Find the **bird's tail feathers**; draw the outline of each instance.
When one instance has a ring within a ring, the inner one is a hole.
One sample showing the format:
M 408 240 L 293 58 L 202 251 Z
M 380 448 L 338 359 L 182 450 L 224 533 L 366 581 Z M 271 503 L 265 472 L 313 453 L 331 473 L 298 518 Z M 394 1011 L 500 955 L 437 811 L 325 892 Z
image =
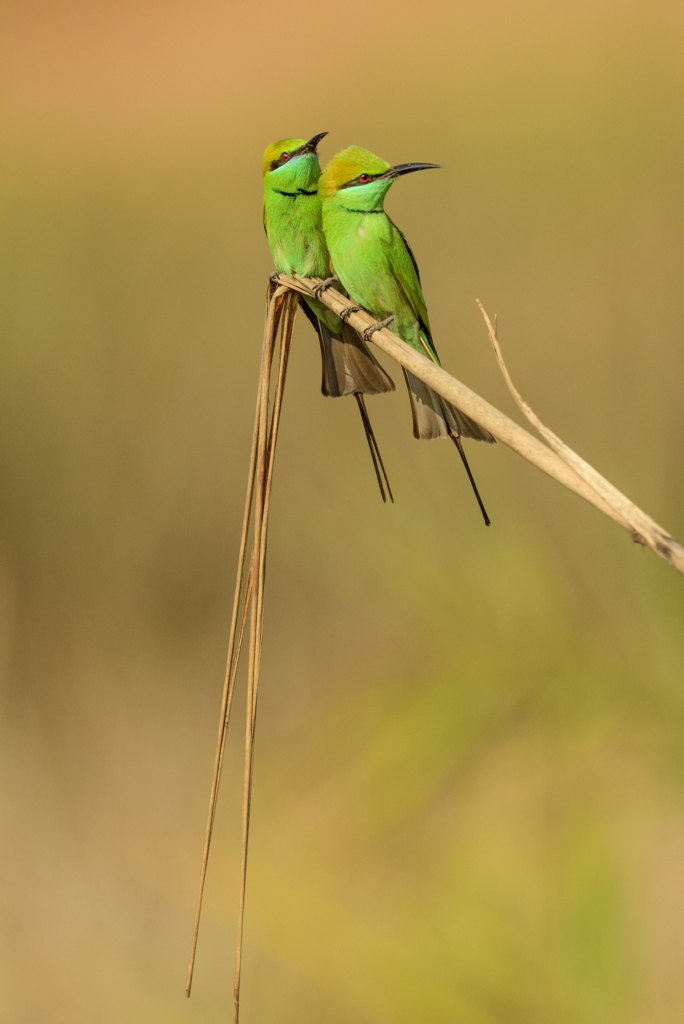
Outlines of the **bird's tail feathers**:
M 410 397 L 413 422 L 413 430 L 415 439 L 428 440 L 452 437 L 463 437 L 494 444 L 495 439 L 490 433 L 451 403 L 442 398 L 436 392 L 408 370 L 403 369 Z
M 348 324 L 343 324 L 341 334 L 333 334 L 323 322 L 318 320 L 318 329 L 322 360 L 322 393 L 329 397 L 340 397 L 358 393 L 371 395 L 395 391 L 395 384 L 370 351 L 365 341 Z

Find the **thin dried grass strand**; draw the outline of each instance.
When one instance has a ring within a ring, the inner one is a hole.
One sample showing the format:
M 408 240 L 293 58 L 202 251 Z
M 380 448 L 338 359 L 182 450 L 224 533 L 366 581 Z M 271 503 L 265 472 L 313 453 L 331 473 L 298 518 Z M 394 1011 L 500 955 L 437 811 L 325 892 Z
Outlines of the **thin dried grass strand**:
M 259 561 L 261 575 L 260 592 L 260 602 L 258 607 L 259 639 L 257 654 L 258 659 L 256 679 L 258 684 L 260 666 L 263 623 L 263 600 L 265 581 L 267 531 L 276 448 L 289 355 L 299 299 L 293 293 L 289 306 L 284 313 L 281 332 L 280 357 L 269 439 L 268 452 L 268 462 L 265 485 L 261 546 Z
M 228 683 L 227 699 L 222 705 L 222 719 L 221 742 L 218 747 L 219 759 L 218 769 L 220 774 L 221 761 L 224 752 L 226 731 L 230 716 L 235 676 L 238 665 L 241 646 L 241 637 L 244 627 L 247 606 L 252 585 L 251 575 L 249 573 L 244 594 L 240 603 L 242 614 L 240 618 L 240 629 L 238 633 L 237 642 L 231 646 L 231 652 L 232 657 L 227 663 L 226 670 L 230 672 L 227 677 Z M 216 788 L 221 778 L 217 778 Z
M 246 496 L 238 561 L 238 566 L 231 621 L 219 726 L 210 794 L 210 798 L 197 899 L 186 988 L 186 997 L 190 997 L 194 972 L 204 890 L 217 801 L 226 735 L 230 716 L 234 686 L 244 626 L 244 614 L 237 651 L 235 647 L 235 637 L 239 613 L 254 488 L 258 439 L 259 412 L 261 405 L 261 374 L 260 376 Z M 262 362 L 265 354 L 268 336 L 277 326 L 286 289 L 269 285 L 267 297 L 267 312 L 262 350 Z M 247 607 L 248 597 L 245 593 L 244 611 Z
M 272 361 L 275 344 L 275 331 L 267 331 L 264 358 L 261 365 L 259 388 L 260 399 L 258 421 L 258 437 L 256 467 L 256 496 L 250 572 L 255 583 L 250 604 L 250 637 L 248 671 L 248 686 L 246 710 L 244 775 L 243 786 L 243 820 L 241 850 L 240 889 L 239 893 L 234 994 L 235 1008 L 235 1021 L 239 1016 L 239 1004 L 246 869 L 248 841 L 248 827 L 252 745 L 253 741 L 252 715 L 255 661 L 257 641 L 257 606 L 260 577 L 258 559 L 262 521 L 267 432 L 267 419 Z
M 236 1024 L 239 1018 L 241 971 L 247 863 L 253 770 L 253 762 L 258 686 L 261 658 L 261 646 L 263 631 L 263 602 L 268 516 L 275 454 L 287 365 L 298 300 L 294 294 L 285 308 L 282 324 L 280 357 L 274 405 L 267 445 L 260 445 L 257 461 L 257 496 L 253 542 L 252 569 L 257 585 L 252 597 L 250 625 L 250 667 L 247 704 L 243 806 L 243 828 L 234 996 Z M 262 381 L 261 426 L 267 421 L 268 403 L 268 383 Z
M 240 888 L 238 908 L 234 992 L 234 1019 L 237 1024 L 239 1017 L 241 970 L 244 921 L 244 910 L 246 879 L 246 870 L 249 830 L 249 803 L 251 783 L 251 756 L 253 741 L 252 709 L 253 705 L 253 663 L 250 657 L 246 713 L 245 754 L 243 793 L 243 826 L 241 852 Z M 256 624 L 256 588 L 253 589 L 250 605 L 250 655 L 255 650 L 257 633 Z M 252 571 L 256 573 L 257 569 L 255 556 L 253 557 Z
M 225 745 L 225 735 L 227 732 L 232 704 L 235 684 L 239 663 L 252 588 L 252 576 L 250 571 L 248 577 L 242 609 L 242 613 L 235 654 L 230 681 L 229 701 L 226 712 L 224 738 L 224 742 L 221 749 L 221 759 L 219 767 L 219 774 L 222 767 Z

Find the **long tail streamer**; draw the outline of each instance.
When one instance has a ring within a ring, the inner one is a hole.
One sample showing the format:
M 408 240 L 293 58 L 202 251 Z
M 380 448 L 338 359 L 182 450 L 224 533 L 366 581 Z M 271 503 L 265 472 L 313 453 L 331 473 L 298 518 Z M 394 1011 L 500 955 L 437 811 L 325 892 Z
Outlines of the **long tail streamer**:
M 486 527 L 492 524 L 489 518 L 480 495 L 472 473 L 464 451 L 460 437 L 454 437 L 452 434 L 452 439 L 458 450 L 462 460 L 471 484 L 478 503 L 484 519 Z
M 378 483 L 383 502 L 387 501 L 382 479 L 383 477 L 391 502 L 394 503 L 394 499 L 381 455 L 365 404 L 364 394 L 358 392 L 354 392 L 358 405 Z M 382 478 L 379 470 L 381 469 L 382 473 Z

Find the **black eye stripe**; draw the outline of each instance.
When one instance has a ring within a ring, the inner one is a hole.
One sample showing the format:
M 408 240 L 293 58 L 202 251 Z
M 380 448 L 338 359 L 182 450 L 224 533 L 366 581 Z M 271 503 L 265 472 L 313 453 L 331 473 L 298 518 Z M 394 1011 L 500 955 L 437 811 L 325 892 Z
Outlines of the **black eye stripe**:
M 309 143 L 305 143 L 297 149 L 292 151 L 282 151 L 289 153 L 290 160 L 299 155 L 312 152 Z M 277 158 L 270 163 L 269 171 L 272 171 L 285 165 L 281 160 L 283 153 L 281 153 Z M 290 161 L 285 161 L 286 163 Z
M 348 188 L 367 184 L 374 180 L 382 176 L 382 174 L 369 174 L 364 172 L 352 180 L 340 186 L 340 189 Z M 360 179 L 365 178 L 365 181 Z

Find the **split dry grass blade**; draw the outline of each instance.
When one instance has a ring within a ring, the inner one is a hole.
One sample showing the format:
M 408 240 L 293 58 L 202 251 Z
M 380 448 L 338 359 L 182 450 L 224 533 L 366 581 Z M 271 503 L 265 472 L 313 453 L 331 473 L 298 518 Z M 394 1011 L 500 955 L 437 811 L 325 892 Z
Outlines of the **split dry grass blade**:
M 186 990 L 188 998 L 191 993 L 204 889 L 226 738 L 230 716 L 246 618 L 252 587 L 253 576 L 250 571 L 243 598 L 242 588 L 256 472 L 265 363 L 273 348 L 285 298 L 285 289 L 269 285 L 261 367 L 246 496 L 230 630 L 217 744 L 210 795 L 209 807 L 192 939 Z M 236 645 L 236 633 L 239 618 L 240 627 Z M 268 400 L 268 386 L 265 393 Z
M 492 433 L 496 438 L 563 485 L 585 499 L 628 531 L 634 540 L 647 546 L 684 575 L 684 549 L 673 537 L 549 431 L 541 426 L 529 407 L 521 406 L 547 440 L 546 445 L 435 363 L 411 347 L 385 327 L 373 332 L 371 339 L 379 348 Z M 313 296 L 320 279 L 281 275 L 278 280 L 281 284 L 303 294 Z M 339 315 L 350 307 L 351 300 L 329 287 L 320 293 L 318 299 Z M 347 314 L 347 322 L 361 333 L 374 323 L 373 316 L 361 309 Z M 491 337 L 495 334 L 487 317 Z
M 259 439 L 257 444 L 255 519 L 252 553 L 251 574 L 257 585 L 252 592 L 250 612 L 250 649 L 247 702 L 243 802 L 243 821 L 234 995 L 235 1011 L 235 1024 L 239 1022 L 240 991 L 247 866 L 258 690 L 263 632 L 263 613 L 268 523 L 275 454 L 291 340 L 299 298 L 292 292 L 285 300 L 281 334 L 278 376 L 269 431 L 267 435 L 270 375 L 273 351 L 272 347 L 262 362 L 262 374 L 260 385 Z

